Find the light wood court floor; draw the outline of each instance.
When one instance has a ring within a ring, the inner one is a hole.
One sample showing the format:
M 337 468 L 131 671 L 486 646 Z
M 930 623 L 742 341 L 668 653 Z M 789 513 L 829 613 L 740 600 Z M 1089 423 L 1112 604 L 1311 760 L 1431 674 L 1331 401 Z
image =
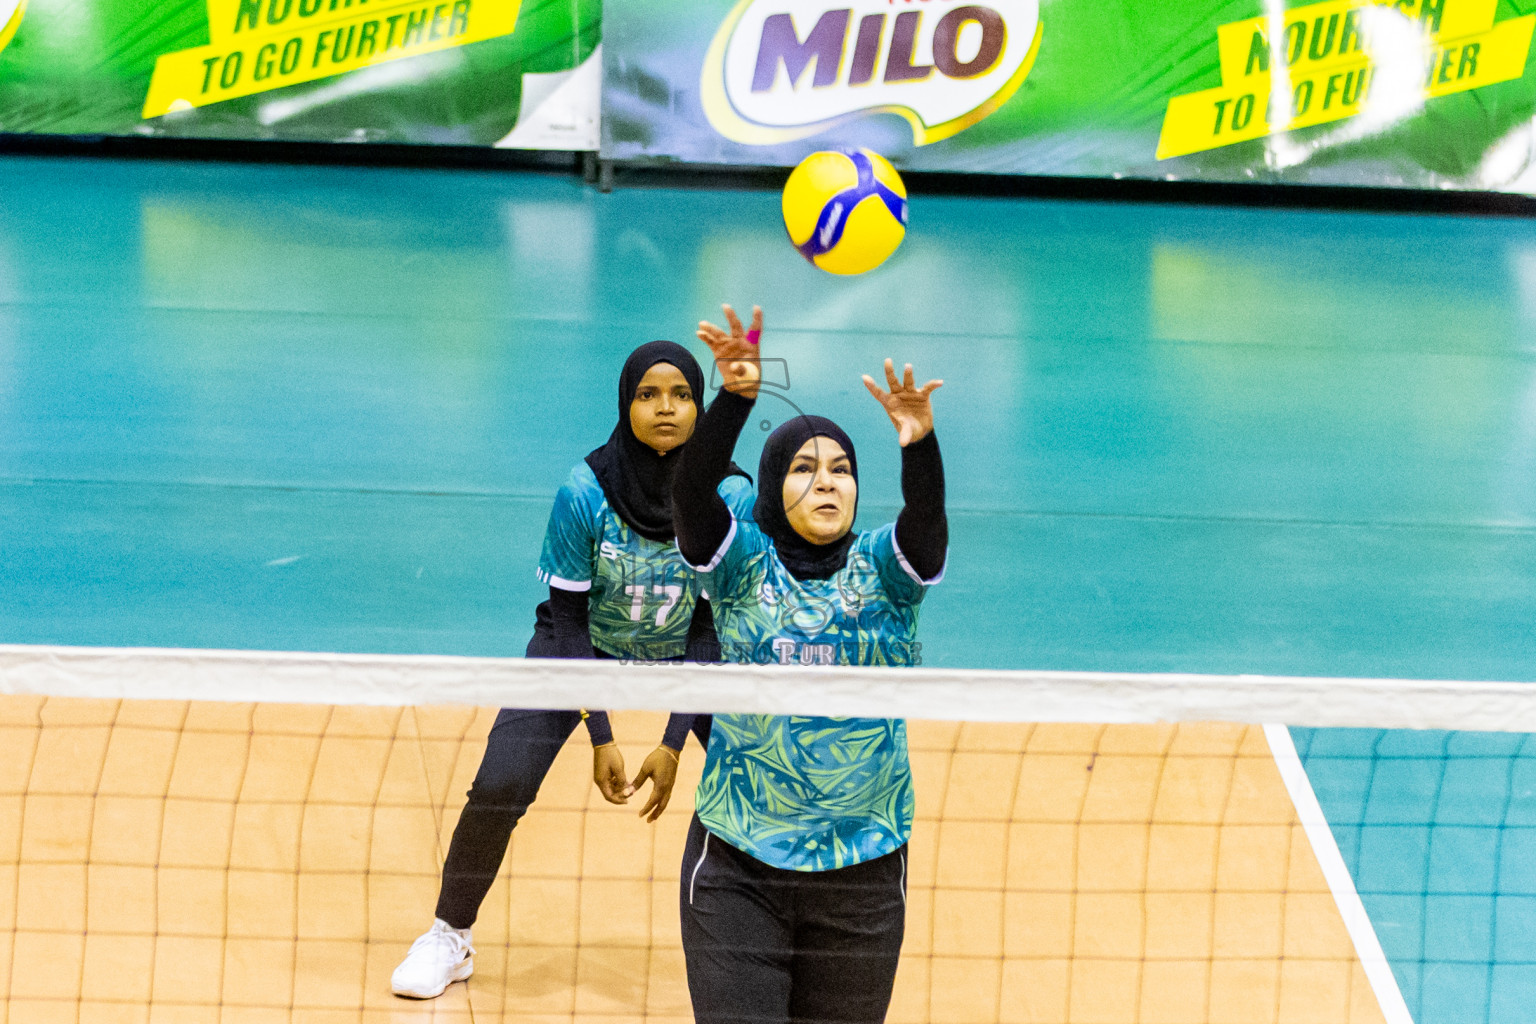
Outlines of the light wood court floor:
M 475 931 L 477 974 L 432 1003 L 407 1002 L 389 994 L 388 976 L 414 936 L 430 924 L 442 857 L 493 717 L 492 710 L 123 702 L 10 697 L 0 699 L 0 988 L 4 1023 L 197 1024 L 629 1021 L 690 1019 L 678 925 L 677 873 L 702 752 L 691 743 L 673 807 L 656 828 L 601 802 L 588 783 L 590 756 L 578 731 L 521 827 Z M 989 726 L 912 724 L 920 822 L 912 842 L 908 929 L 892 1022 L 1005 1022 L 1365 1024 L 1382 1018 L 1259 729 L 1228 726 Z M 615 721 L 632 767 L 661 732 L 661 715 L 620 714 Z

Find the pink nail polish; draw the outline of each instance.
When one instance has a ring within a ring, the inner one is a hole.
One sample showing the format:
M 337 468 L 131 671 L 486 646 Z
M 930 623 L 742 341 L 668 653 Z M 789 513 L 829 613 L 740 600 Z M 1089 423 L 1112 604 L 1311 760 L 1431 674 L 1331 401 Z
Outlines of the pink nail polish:
M 746 339 L 749 344 L 758 345 L 760 340 L 761 331 L 755 328 L 747 330 Z

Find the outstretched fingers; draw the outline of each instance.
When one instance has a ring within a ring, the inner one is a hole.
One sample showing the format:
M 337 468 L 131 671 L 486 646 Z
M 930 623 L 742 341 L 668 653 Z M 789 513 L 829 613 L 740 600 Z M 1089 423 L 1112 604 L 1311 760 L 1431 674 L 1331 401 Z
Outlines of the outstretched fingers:
M 722 309 L 731 328 L 731 336 L 738 337 L 744 336 L 745 330 L 740 319 L 730 304 L 723 304 Z
M 944 384 L 943 379 L 933 379 L 920 387 L 916 384 L 913 368 L 910 363 L 904 365 L 902 377 L 898 379 L 892 359 L 885 359 L 884 368 L 888 390 L 881 390 L 870 375 L 863 375 L 862 379 L 870 393 L 883 402 L 886 397 L 893 396 L 900 398 L 915 396 L 925 398 Z
M 699 321 L 696 336 L 709 347 L 717 360 L 748 360 L 756 358 L 763 320 L 762 307 L 753 306 L 752 327 L 750 331 L 744 328 L 740 317 L 729 304 L 721 304 L 728 326 L 728 330 L 707 321 Z

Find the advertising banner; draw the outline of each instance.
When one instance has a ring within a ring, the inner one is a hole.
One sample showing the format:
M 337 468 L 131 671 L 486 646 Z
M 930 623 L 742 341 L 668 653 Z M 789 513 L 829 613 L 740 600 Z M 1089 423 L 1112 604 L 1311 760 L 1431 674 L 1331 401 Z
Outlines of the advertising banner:
M 0 132 L 434 144 L 575 150 L 596 148 L 601 74 L 601 0 L 0 0 Z
M 901 168 L 971 172 L 1535 191 L 1536 79 L 1529 69 L 1536 0 L 1337 0 L 1300 4 L 1274 0 L 711 0 L 648 0 L 644 3 L 610 3 L 606 18 L 603 155 L 611 159 L 789 166 L 816 149 L 855 145 L 876 149 Z

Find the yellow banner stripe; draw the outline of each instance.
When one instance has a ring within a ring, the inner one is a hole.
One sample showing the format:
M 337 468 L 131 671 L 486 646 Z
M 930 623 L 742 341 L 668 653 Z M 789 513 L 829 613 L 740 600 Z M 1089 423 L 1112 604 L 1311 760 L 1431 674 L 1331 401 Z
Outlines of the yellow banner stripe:
M 213 44 L 230 44 L 236 41 L 247 41 L 258 36 L 289 35 L 301 29 L 348 21 L 370 13 L 376 17 L 389 12 L 385 9 L 411 6 L 398 0 L 207 0 L 210 37 Z
M 142 114 L 146 118 L 311 81 L 399 59 L 429 53 L 510 34 L 515 26 L 521 0 L 418 0 L 414 2 L 370 5 L 345 20 L 302 24 L 287 31 L 274 31 L 163 55 L 157 61 Z
M 1331 122 L 1357 115 L 1368 98 L 1376 67 L 1365 52 L 1351 48 L 1340 54 L 1340 36 L 1330 49 L 1319 46 L 1319 60 L 1311 60 L 1308 50 L 1287 70 L 1292 97 L 1291 119 L 1280 129 L 1269 125 L 1270 72 L 1253 70 L 1260 64 L 1248 41 L 1260 18 L 1218 28 L 1224 77 L 1220 87 L 1170 98 L 1155 156 L 1160 160 L 1262 138 L 1270 134 Z M 1431 37 L 1423 96 L 1433 98 L 1519 78 L 1524 74 L 1536 21 L 1536 14 L 1492 24 L 1493 7 L 1488 0 L 1444 0 L 1442 6 L 1429 9 L 1442 26 L 1480 29 L 1458 38 Z M 1313 24 L 1360 8 L 1357 2 L 1330 1 L 1288 11 L 1288 24 L 1292 15 L 1308 12 Z

